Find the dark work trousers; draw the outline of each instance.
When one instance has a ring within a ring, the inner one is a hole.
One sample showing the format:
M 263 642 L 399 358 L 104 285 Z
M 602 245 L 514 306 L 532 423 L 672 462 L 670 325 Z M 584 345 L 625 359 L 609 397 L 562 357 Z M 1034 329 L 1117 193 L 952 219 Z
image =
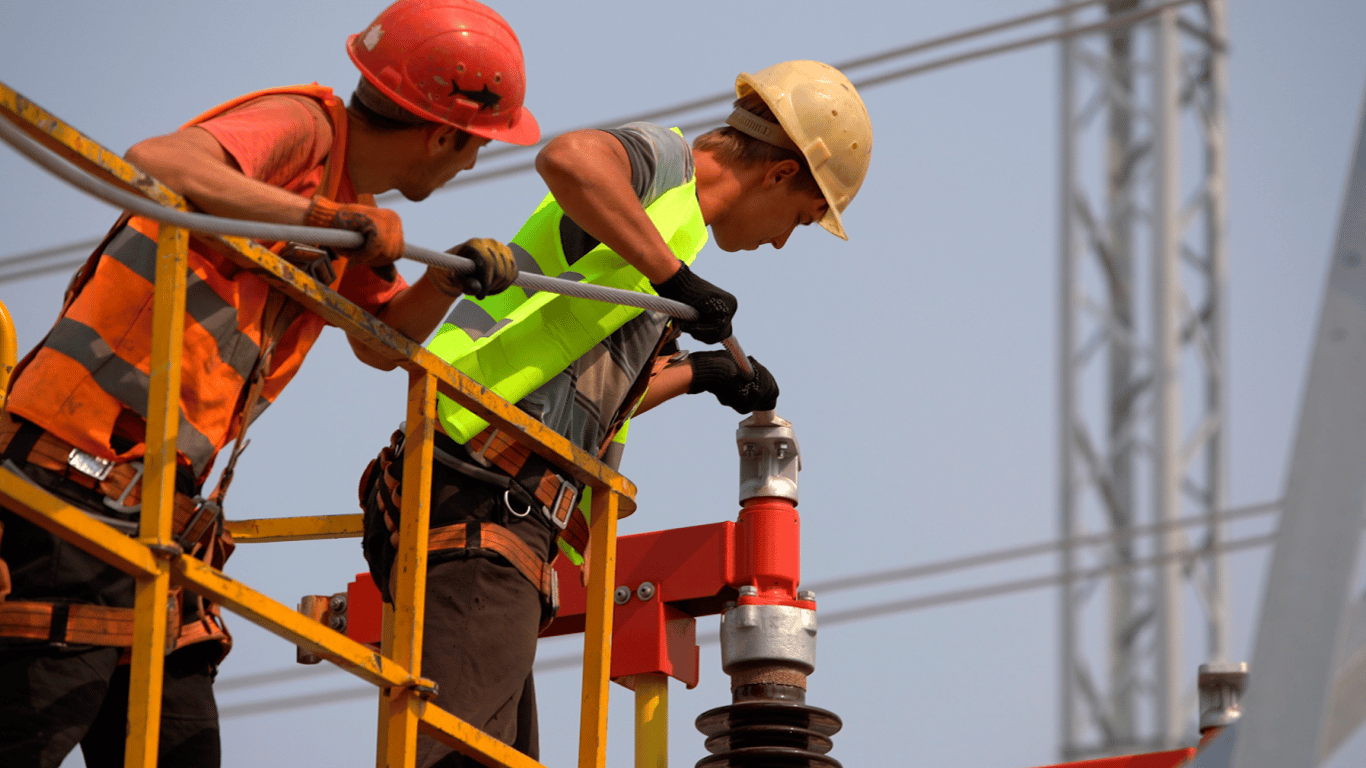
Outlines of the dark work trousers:
M 0 768 L 57 768 L 76 745 L 81 744 L 87 767 L 122 766 L 127 727 L 128 667 L 117 663 L 121 649 L 101 646 L 58 646 L 31 640 L 0 638 Z M 8 564 L 13 582 L 12 600 L 37 600 L 133 607 L 135 579 L 7 510 L 0 510 L 0 557 Z M 211 686 L 218 652 L 216 642 L 186 647 L 168 657 L 165 669 L 159 765 L 216 768 L 220 765 L 218 716 Z M 75 505 L 101 513 L 108 512 L 91 493 L 36 467 L 23 467 L 30 477 Z
M 542 608 L 538 590 L 503 558 L 470 557 L 429 566 L 421 675 L 438 683 L 438 694 L 433 702 L 472 725 L 534 759 L 538 759 L 539 745 L 532 669 Z M 431 737 L 420 734 L 416 764 L 419 768 L 481 765 Z
M 429 554 L 421 675 L 438 683 L 436 704 L 459 718 L 534 759 L 539 759 L 538 732 L 532 669 L 543 608 L 539 590 L 501 555 L 481 550 L 445 550 Z M 431 527 L 469 521 L 488 521 L 504 526 L 548 558 L 555 541 L 548 526 L 531 516 L 520 518 L 510 515 L 503 499 L 503 490 L 469 478 L 439 463 L 433 469 Z M 388 542 L 378 495 L 388 492 L 378 482 L 366 498 L 367 553 L 378 579 L 387 578 L 393 555 L 392 547 L 380 554 L 378 544 Z M 419 733 L 417 767 L 422 768 L 481 765 L 435 739 Z M 402 478 L 401 456 L 389 470 L 393 477 Z M 442 436 L 445 448 L 454 452 L 464 450 Z

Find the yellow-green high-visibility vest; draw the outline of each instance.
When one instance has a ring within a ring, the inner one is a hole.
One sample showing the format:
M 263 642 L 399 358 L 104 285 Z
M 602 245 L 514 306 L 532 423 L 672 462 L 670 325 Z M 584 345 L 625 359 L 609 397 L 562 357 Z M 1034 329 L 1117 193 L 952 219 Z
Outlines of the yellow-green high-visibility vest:
M 546 292 L 528 293 L 516 286 L 484 299 L 464 298 L 428 345 L 429 350 L 510 402 L 517 402 L 540 387 L 644 310 Z M 601 243 L 570 266 L 560 238 L 560 223 L 565 213 L 549 194 L 513 239 L 514 250 L 519 250 L 519 268 L 581 282 L 654 294 L 647 278 L 620 256 Z M 707 240 L 707 231 L 697 199 L 695 178 L 662 194 L 645 209 L 671 251 L 683 262 L 691 264 Z M 463 444 L 489 424 L 445 396 L 439 396 L 438 413 L 446 433 Z

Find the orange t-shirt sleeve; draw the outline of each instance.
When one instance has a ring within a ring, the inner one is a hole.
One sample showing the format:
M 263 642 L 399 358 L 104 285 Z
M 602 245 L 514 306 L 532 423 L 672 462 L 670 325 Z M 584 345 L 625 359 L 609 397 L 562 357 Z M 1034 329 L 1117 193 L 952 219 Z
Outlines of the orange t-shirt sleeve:
M 332 145 L 332 127 L 325 117 L 290 96 L 265 96 L 197 125 L 209 132 L 236 162 L 244 175 L 309 197 L 321 179 L 323 164 Z
M 332 146 L 332 126 L 319 111 L 311 110 L 298 100 L 288 96 L 266 96 L 252 101 L 197 125 L 209 132 L 236 161 L 244 175 L 310 197 L 322 179 L 323 165 Z M 367 267 L 347 267 L 336 289 L 340 294 L 371 314 L 376 314 L 409 284 L 399 275 L 391 282 Z M 337 199 L 347 203 L 355 199 L 344 182 Z

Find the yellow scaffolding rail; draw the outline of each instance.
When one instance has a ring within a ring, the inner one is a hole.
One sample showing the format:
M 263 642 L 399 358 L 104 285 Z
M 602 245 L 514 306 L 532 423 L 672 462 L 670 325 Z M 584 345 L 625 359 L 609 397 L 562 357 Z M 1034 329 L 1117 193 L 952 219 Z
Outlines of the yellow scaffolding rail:
M 593 490 L 589 547 L 593 553 L 589 574 L 578 767 L 603 767 L 605 757 L 617 519 L 634 511 L 635 485 L 559 435 L 252 240 L 216 235 L 240 266 L 258 271 L 275 287 L 374 350 L 401 357 L 409 378 L 406 442 L 411 460 L 405 462 L 403 505 L 392 617 L 387 620 L 381 654 L 230 578 L 201 561 L 180 552 L 171 533 L 189 231 L 162 224 L 158 242 L 143 500 L 139 536 L 133 539 L 6 470 L 0 471 L 0 501 L 27 519 L 137 579 L 126 763 L 127 768 L 152 768 L 157 762 L 167 600 L 173 584 L 201 595 L 381 688 L 377 765 L 412 767 L 419 730 L 490 766 L 529 768 L 540 764 L 428 702 L 433 684 L 420 676 L 431 471 L 437 393 L 444 394 L 504 431 Z M 187 210 L 186 200 L 0 82 L 0 114 L 42 144 L 88 172 L 176 209 Z M 228 528 L 240 542 L 288 541 L 360 535 L 360 514 L 231 521 Z M 17 346 L 9 316 L 0 304 L 0 368 L 7 386 Z

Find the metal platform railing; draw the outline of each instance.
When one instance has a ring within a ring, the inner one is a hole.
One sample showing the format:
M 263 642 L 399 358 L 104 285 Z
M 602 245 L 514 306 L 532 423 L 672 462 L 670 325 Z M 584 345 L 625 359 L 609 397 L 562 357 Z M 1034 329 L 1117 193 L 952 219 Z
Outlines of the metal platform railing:
M 392 618 L 386 622 L 381 654 L 250 588 L 178 549 L 171 533 L 189 233 L 185 228 L 162 224 L 158 241 L 142 512 L 139 535 L 131 538 L 8 471 L 0 471 L 0 501 L 18 514 L 136 579 L 134 644 L 132 654 L 126 767 L 149 768 L 157 763 L 167 597 L 173 584 L 197 593 L 383 689 L 377 741 L 379 760 L 392 766 L 413 766 L 418 729 L 489 765 L 522 768 L 541 765 L 427 701 L 433 684 L 420 676 L 431 474 L 437 393 L 442 393 L 507 433 L 593 490 L 582 696 L 578 767 L 604 766 L 617 520 L 634 510 L 635 485 L 581 449 L 250 239 L 212 235 L 239 266 L 257 271 L 275 287 L 370 348 L 398 359 L 408 374 L 407 443 L 410 460 L 405 462 L 402 519 L 394 584 Z M 0 82 L 0 115 L 43 146 L 90 174 L 176 210 L 189 210 L 186 200 Z M 360 536 L 360 514 L 233 521 L 227 524 L 239 543 Z M 7 383 L 17 349 L 7 312 L 0 311 L 0 365 Z

